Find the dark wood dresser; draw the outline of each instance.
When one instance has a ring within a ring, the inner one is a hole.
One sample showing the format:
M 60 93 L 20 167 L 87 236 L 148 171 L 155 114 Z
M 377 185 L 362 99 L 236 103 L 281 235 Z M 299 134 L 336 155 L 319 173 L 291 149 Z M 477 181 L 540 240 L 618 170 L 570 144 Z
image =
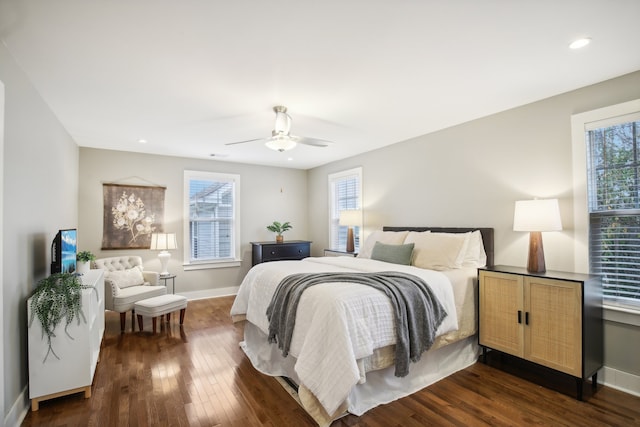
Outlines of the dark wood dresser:
M 295 240 L 285 241 L 282 243 L 276 243 L 275 241 L 257 242 L 251 242 L 252 246 L 252 266 L 263 262 L 283 260 L 299 260 L 310 256 L 310 249 L 311 241 Z

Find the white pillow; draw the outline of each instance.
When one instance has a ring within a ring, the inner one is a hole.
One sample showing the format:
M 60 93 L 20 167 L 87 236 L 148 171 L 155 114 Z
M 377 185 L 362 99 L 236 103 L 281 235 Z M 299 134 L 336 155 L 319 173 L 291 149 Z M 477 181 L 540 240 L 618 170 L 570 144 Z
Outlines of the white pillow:
M 428 230 L 421 232 L 410 231 L 405 238 L 405 243 L 414 243 L 414 250 L 422 245 L 428 245 L 428 235 L 432 232 Z
M 465 267 L 481 267 L 485 266 L 487 262 L 487 258 L 482 238 L 481 232 L 478 230 L 471 232 L 467 249 L 462 266 Z
M 368 236 L 363 246 L 360 250 L 358 256 L 360 258 L 371 258 L 371 254 L 374 246 L 376 242 L 380 242 L 386 244 L 392 244 L 396 245 L 403 244 L 406 236 L 409 233 L 406 231 L 401 231 L 397 232 L 376 230 L 372 234 Z
M 466 252 L 470 235 L 472 233 L 410 233 L 405 240 L 405 243 L 414 243 L 414 248 L 412 265 L 420 268 L 436 270 L 447 270 L 461 268 Z
M 144 284 L 144 278 L 142 272 L 137 266 L 133 268 L 124 270 L 111 271 L 106 274 L 105 277 L 111 280 L 120 288 L 125 288 Z

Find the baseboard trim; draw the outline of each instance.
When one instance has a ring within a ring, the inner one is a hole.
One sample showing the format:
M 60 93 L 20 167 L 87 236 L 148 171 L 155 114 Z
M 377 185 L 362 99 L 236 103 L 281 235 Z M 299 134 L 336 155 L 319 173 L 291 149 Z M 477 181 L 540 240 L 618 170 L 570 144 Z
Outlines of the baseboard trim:
M 29 410 L 30 406 L 30 402 L 28 396 L 28 387 L 25 387 L 19 395 L 4 419 L 4 426 L 11 427 L 19 427 L 24 420 Z
M 602 371 L 602 383 L 607 386 L 624 392 L 630 394 L 640 397 L 640 376 L 605 366 Z

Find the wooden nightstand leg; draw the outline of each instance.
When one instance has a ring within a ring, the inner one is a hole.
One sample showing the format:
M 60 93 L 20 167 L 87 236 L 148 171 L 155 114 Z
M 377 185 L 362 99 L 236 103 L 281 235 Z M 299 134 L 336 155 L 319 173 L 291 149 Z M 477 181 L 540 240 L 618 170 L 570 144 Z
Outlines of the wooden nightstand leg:
M 138 313 L 137 317 L 139 329 L 141 331 L 143 331 L 143 319 L 142 315 L 139 315 Z
M 592 377 L 592 387 L 593 391 L 596 391 L 597 389 L 597 371 Z
M 582 401 L 583 401 L 583 379 L 581 378 L 576 378 L 577 392 L 577 400 Z

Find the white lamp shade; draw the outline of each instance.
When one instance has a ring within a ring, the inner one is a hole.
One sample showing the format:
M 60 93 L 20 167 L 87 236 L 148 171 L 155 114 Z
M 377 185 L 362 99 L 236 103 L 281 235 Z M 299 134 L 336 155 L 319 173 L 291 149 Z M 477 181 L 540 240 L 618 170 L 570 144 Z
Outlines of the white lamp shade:
M 515 206 L 513 231 L 532 231 L 536 232 L 557 231 L 562 230 L 561 218 L 557 199 L 539 199 L 531 200 L 516 201 Z
M 175 233 L 153 233 L 151 236 L 151 241 L 150 250 L 172 250 L 177 249 L 177 241 Z
M 339 214 L 339 225 L 352 227 L 355 226 L 360 226 L 362 221 L 362 211 L 359 209 L 350 209 L 346 210 L 341 210 Z

